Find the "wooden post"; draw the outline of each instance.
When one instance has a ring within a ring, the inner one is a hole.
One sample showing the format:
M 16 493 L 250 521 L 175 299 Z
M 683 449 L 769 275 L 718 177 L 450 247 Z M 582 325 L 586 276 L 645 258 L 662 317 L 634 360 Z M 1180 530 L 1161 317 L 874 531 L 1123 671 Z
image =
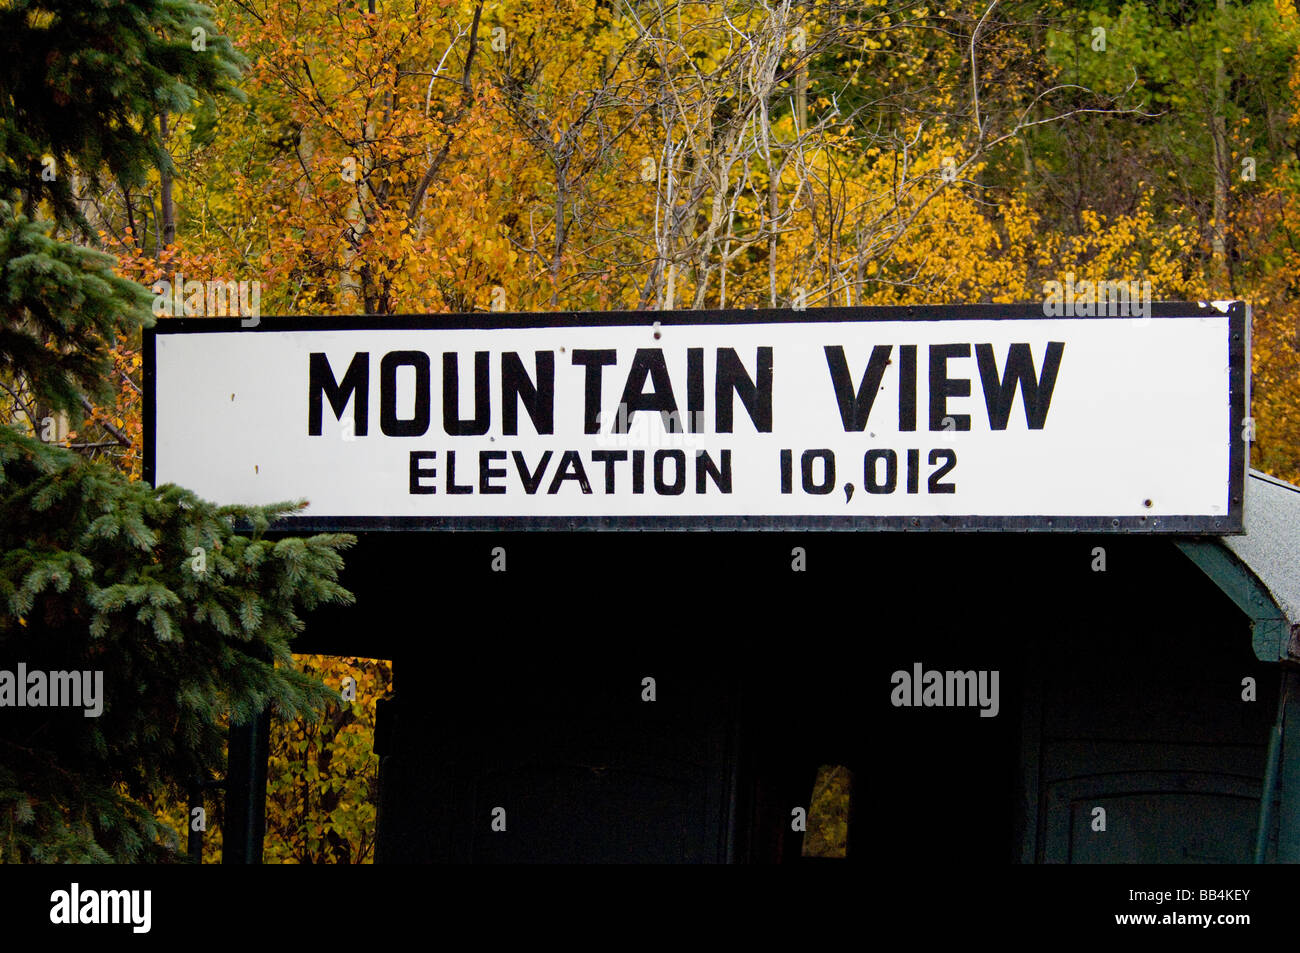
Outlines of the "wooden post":
M 269 710 L 264 710 L 253 722 L 232 725 L 230 731 L 225 799 L 225 828 L 223 840 L 223 864 L 261 864 L 265 826 L 266 785 L 269 750 Z

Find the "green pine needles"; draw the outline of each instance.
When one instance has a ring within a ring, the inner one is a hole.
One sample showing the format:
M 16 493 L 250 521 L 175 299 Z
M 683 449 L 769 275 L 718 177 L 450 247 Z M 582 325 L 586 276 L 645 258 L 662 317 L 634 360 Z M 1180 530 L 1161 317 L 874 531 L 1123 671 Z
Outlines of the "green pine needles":
M 180 837 L 161 827 L 143 806 L 160 793 L 182 800 L 189 779 L 222 776 L 224 722 L 249 720 L 268 705 L 276 716 L 292 717 L 338 699 L 330 689 L 294 668 L 289 641 L 302 626 L 298 613 L 326 603 L 349 603 L 352 597 L 337 582 L 350 536 L 333 534 L 271 540 L 264 535 L 274 520 L 297 507 L 217 507 L 180 488 L 129 481 L 115 470 L 0 426 L 0 668 L 12 670 L 18 661 L 45 671 L 103 670 L 103 712 L 93 719 L 78 708 L 0 708 L 0 848 L 6 861 L 139 861 L 168 859 Z

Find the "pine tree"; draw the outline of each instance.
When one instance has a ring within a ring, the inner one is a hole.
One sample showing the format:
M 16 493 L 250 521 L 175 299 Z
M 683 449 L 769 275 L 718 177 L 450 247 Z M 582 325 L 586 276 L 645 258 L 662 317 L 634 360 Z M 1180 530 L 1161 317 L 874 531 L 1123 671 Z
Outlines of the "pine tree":
M 39 420 L 0 418 L 0 706 L 0 859 L 7 862 L 154 861 L 175 858 L 180 835 L 159 823 L 148 808 L 159 794 L 180 799 L 190 781 L 222 774 L 224 723 L 249 719 L 267 706 L 280 716 L 298 715 L 338 696 L 293 666 L 289 644 L 308 608 L 352 599 L 337 581 L 349 535 L 269 539 L 268 528 L 296 506 L 221 507 L 170 484 L 156 489 L 38 438 Z M 111 256 L 52 238 L 53 225 L 78 221 L 74 200 L 61 175 L 50 181 L 40 175 L 42 155 L 73 165 L 92 187 L 104 173 L 129 181 L 146 159 L 162 162 L 154 121 L 161 110 L 181 110 L 227 89 L 236 60 L 199 5 L 171 0 L 61 0 L 34 4 L 16 0 L 0 9 L 0 241 L 0 388 L 18 409 L 39 405 L 80 420 L 84 397 L 106 394 L 107 348 L 152 322 L 147 290 L 113 274 Z M 102 714 L 87 718 L 82 708 L 10 707 L 25 686 L 4 678 L 22 662 L 29 671 L 103 671 Z M 202 26 L 210 58 L 191 50 L 192 26 Z
M 151 167 L 171 172 L 159 120 L 167 113 L 182 113 L 210 103 L 218 96 L 243 97 L 235 85 L 244 62 L 214 25 L 210 8 L 187 0 L 13 0 L 0 6 L 0 182 L 0 195 L 19 195 L 29 217 L 43 201 L 58 221 L 81 221 L 71 187 L 71 170 L 75 168 L 94 183 L 102 170 L 126 185 L 138 185 Z

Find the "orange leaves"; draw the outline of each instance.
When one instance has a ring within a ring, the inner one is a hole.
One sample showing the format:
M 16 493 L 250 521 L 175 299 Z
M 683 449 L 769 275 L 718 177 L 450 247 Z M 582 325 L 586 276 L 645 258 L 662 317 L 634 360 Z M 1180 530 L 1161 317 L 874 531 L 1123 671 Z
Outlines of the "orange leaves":
M 441 276 L 430 273 L 436 250 L 476 230 L 475 218 L 489 218 L 483 202 L 473 193 L 483 190 L 466 171 L 466 154 L 493 155 L 501 146 L 486 115 L 490 96 L 467 104 L 458 83 L 431 80 L 430 70 L 442 63 L 446 80 L 459 76 L 468 47 L 453 4 L 388 5 L 374 16 L 321 1 L 298 4 L 271 3 L 264 23 L 249 38 L 257 69 L 254 79 L 260 101 L 290 117 L 296 129 L 293 147 L 271 155 L 267 165 L 236 171 L 237 190 L 265 222 L 257 255 L 272 300 L 310 301 L 312 311 L 442 310 Z M 459 268 L 468 268 L 471 260 L 462 252 Z
M 526 202 L 545 202 L 546 162 L 525 141 L 489 71 L 490 37 L 497 13 L 482 20 L 470 95 L 462 88 L 472 3 L 443 0 L 435 4 L 388 3 L 374 15 L 321 0 L 289 3 L 270 0 L 261 19 L 234 31 L 254 65 L 248 76 L 251 97 L 270 117 L 287 117 L 291 143 L 272 149 L 254 145 L 259 161 L 232 167 L 232 190 L 246 212 L 244 233 L 253 243 L 224 249 L 258 263 L 265 300 L 319 313 L 465 309 L 484 297 L 484 289 L 496 284 L 512 288 L 515 301 L 537 284 L 537 275 L 520 270 L 525 261 L 508 239 L 504 220 L 519 221 Z M 587 4 L 548 0 L 547 8 L 499 11 L 508 33 L 527 36 L 559 56 L 567 80 L 592 81 L 605 53 L 593 53 L 581 27 L 594 21 Z M 576 28 L 556 31 L 555 15 Z M 577 100 L 556 114 L 581 107 Z M 543 209 L 542 226 L 554 217 Z

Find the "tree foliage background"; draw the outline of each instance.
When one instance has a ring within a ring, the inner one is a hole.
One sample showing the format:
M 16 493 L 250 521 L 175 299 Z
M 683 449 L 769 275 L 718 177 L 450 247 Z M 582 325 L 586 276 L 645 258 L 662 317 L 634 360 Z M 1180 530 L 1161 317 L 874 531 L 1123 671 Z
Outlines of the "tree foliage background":
M 260 281 L 265 314 L 786 307 L 1042 300 L 1046 280 L 1150 281 L 1155 299 L 1245 298 L 1253 305 L 1253 466 L 1300 482 L 1300 237 L 1300 24 L 1293 0 L 499 0 L 219 0 L 206 8 L 181 0 L 0 0 L 0 191 L 4 212 L 0 376 L 10 408 L 0 450 L 3 501 L 0 641 L 7 658 L 42 626 L 68 640 L 69 659 L 109 644 L 210 646 L 209 665 L 240 638 L 266 638 L 280 664 L 255 685 L 244 696 L 280 694 L 287 718 L 277 721 L 267 856 L 304 862 L 367 859 L 374 765 L 362 740 L 388 675 L 381 662 L 313 659 L 294 674 L 276 636 L 259 636 L 268 617 L 288 634 L 294 598 L 340 598 L 330 576 L 341 538 L 275 545 L 229 532 L 231 517 L 175 491 L 140 487 L 140 325 L 149 320 L 147 288 L 160 279 Z M 307 714 L 308 680 L 337 688 L 345 670 L 367 686 L 354 706 Z M 186 546 L 222 543 L 224 555 L 209 580 L 183 575 Z M 170 726 L 220 706 L 173 693 Z M 0 777 L 11 832 L 33 815 Z M 36 439 L 61 407 L 72 416 L 41 445 Z M 110 636 L 71 635 L 102 616 Z M 209 769 L 217 736 L 197 731 Z M 262 614 L 241 614 L 236 590 L 256 602 Z M 200 766 L 177 753 L 176 777 Z M 155 779 L 153 764 L 122 784 Z

